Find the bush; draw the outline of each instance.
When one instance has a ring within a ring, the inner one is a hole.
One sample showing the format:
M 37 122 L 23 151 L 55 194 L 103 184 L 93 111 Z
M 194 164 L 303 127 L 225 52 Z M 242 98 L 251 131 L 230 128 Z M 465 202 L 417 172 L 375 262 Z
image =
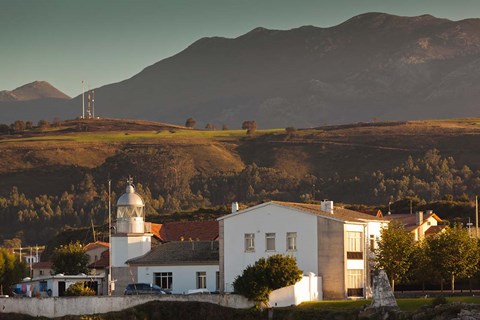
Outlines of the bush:
M 432 304 L 432 307 L 434 307 L 438 305 L 447 304 L 447 298 L 441 295 L 436 297 L 432 300 L 431 306 Z
M 241 275 L 237 276 L 233 284 L 235 292 L 243 295 L 250 300 L 258 302 L 267 302 L 272 291 L 280 288 L 292 285 L 301 280 L 303 271 L 299 270 L 296 261 L 293 257 L 278 254 L 269 257 L 268 259 L 260 258 L 253 266 L 249 265 Z
M 94 296 L 96 295 L 95 291 L 87 286 L 86 286 L 85 282 L 81 281 L 73 284 L 69 286 L 65 293 L 68 296 Z

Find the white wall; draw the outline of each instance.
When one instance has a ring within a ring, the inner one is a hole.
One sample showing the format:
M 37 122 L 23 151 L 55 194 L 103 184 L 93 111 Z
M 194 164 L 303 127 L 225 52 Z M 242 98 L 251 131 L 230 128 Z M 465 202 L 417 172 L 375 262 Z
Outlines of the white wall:
M 310 301 L 314 301 L 321 300 L 321 294 L 318 293 L 322 291 L 321 284 L 321 279 L 313 274 L 308 275 L 310 276 L 304 276 L 300 281 L 293 285 L 276 290 L 272 291 L 269 297 L 269 303 L 271 307 L 282 307 L 294 305 L 298 305 L 303 302 Z
M 217 291 L 216 284 L 216 274 L 219 270 L 219 265 L 200 265 L 180 266 L 176 266 L 151 266 L 147 267 L 143 266 L 138 266 L 138 282 L 154 283 L 154 274 L 160 272 L 172 272 L 172 293 L 177 294 L 186 292 L 190 289 L 197 289 L 197 272 L 206 272 L 207 282 L 207 289 L 212 292 Z
M 253 265 L 260 257 L 267 257 L 274 254 L 290 254 L 296 258 L 299 268 L 303 270 L 304 274 L 311 272 L 318 273 L 318 260 L 315 254 L 317 251 L 317 215 L 301 212 L 272 203 L 268 203 L 241 212 L 224 219 L 224 243 L 225 291 L 229 292 L 233 291 L 232 284 L 234 280 L 248 265 Z M 297 251 L 290 253 L 286 251 L 287 242 L 286 237 L 287 232 L 297 232 Z M 255 233 L 255 252 L 245 252 L 244 241 L 244 233 Z M 275 252 L 266 252 L 266 244 L 265 233 L 276 233 L 276 248 Z
M 127 260 L 141 256 L 145 254 L 151 250 L 151 235 L 129 235 L 127 236 L 113 236 L 111 239 L 112 261 L 112 267 L 128 267 L 125 263 Z
M 36 317 L 58 318 L 68 315 L 84 315 L 99 314 L 116 311 L 119 311 L 152 301 L 170 301 L 187 302 L 196 301 L 216 304 L 227 307 L 236 308 L 250 308 L 254 306 L 254 303 L 239 295 L 216 295 L 164 295 L 158 296 L 154 295 L 136 296 L 106 297 L 74 297 L 52 298 L 39 299 L 35 298 L 13 299 L 15 298 L 0 298 L 0 319 L 4 318 L 2 314 L 14 313 L 25 314 Z

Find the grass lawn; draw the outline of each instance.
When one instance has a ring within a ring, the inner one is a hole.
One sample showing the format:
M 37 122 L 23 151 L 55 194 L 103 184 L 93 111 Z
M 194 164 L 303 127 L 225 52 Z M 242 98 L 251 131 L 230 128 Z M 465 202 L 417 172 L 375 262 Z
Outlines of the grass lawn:
M 361 309 L 365 304 L 369 305 L 372 300 L 336 300 L 333 301 L 305 302 L 298 306 L 299 309 L 326 311 L 336 311 L 334 310 L 350 311 Z M 403 311 L 414 312 L 423 306 L 432 304 L 433 298 L 402 298 L 397 300 L 398 306 Z M 480 304 L 480 296 L 464 296 L 460 297 L 447 297 L 447 302 L 459 302 Z
M 169 131 L 166 130 L 162 131 L 119 131 L 89 132 L 50 135 L 48 132 L 45 135 L 33 137 L 21 137 L 1 140 L 0 143 L 39 141 L 60 141 L 83 142 L 153 142 L 156 140 L 160 140 L 193 139 L 199 138 L 216 140 L 217 139 L 225 140 L 226 139 L 237 139 L 247 137 L 245 130 L 187 130 Z M 284 131 L 283 129 L 272 129 L 268 130 L 257 130 L 255 135 L 259 135 L 271 133 L 276 133 Z

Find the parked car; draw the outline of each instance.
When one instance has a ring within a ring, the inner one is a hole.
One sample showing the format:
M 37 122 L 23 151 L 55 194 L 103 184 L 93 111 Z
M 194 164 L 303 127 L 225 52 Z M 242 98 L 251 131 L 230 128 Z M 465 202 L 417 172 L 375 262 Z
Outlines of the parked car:
M 166 294 L 166 292 L 162 290 L 162 288 L 157 285 L 152 284 L 148 283 L 131 283 L 133 284 L 128 284 L 125 290 L 124 294 L 127 295 L 133 295 L 152 294 Z

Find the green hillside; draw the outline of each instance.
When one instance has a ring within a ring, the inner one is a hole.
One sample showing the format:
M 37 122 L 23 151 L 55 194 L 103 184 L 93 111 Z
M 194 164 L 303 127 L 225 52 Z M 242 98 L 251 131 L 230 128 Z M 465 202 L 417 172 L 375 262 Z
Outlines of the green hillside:
M 157 221 L 177 218 L 171 213 L 192 212 L 202 208 L 226 208 L 233 200 L 248 205 L 270 200 L 311 201 L 327 198 L 336 202 L 381 205 L 408 197 L 429 202 L 446 198 L 468 200 L 480 192 L 480 138 L 480 119 L 467 119 L 356 124 L 305 129 L 259 130 L 248 136 L 244 130 L 198 130 L 155 122 L 105 119 L 99 120 L 66 121 L 57 126 L 41 130 L 37 128 L 0 136 L 0 222 L 10 227 L 1 230 L 4 239 L 20 238 L 25 243 L 41 243 L 65 227 L 77 227 L 103 223 L 105 219 L 107 179 L 111 179 L 115 195 L 122 194 L 126 178 L 131 175 L 147 202 L 147 214 Z M 42 232 L 30 232 L 34 226 L 41 227 Z

